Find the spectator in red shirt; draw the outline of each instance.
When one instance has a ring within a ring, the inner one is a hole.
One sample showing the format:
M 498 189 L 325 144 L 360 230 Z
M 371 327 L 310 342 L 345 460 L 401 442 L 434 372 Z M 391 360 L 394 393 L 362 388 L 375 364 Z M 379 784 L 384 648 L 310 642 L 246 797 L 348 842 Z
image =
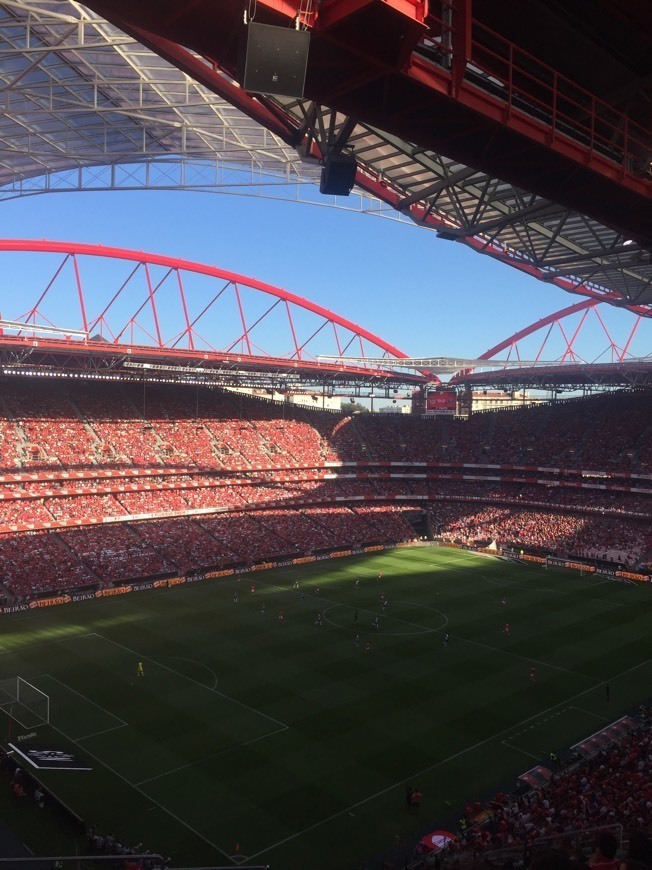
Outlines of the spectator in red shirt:
M 618 850 L 618 841 L 615 836 L 606 832 L 600 835 L 594 854 L 588 863 L 590 867 L 600 868 L 600 870 L 619 870 L 620 863 L 615 857 Z

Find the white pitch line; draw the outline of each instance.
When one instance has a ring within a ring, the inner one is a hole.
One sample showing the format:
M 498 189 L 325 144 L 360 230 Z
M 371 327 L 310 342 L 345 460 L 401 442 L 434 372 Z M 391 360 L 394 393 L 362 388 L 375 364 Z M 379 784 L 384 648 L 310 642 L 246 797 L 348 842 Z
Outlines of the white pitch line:
M 105 729 L 86 735 L 81 736 L 74 738 L 78 741 L 86 740 L 97 736 L 127 727 L 127 723 L 123 723 L 125 724 L 115 726 Z
M 612 721 L 608 718 L 603 716 L 581 708 L 573 706 L 569 709 L 574 709 L 584 714 L 589 715 L 607 722 Z
M 383 789 L 346 808 L 323 819 L 294 834 L 248 857 L 252 860 L 331 821 L 352 811 L 397 788 L 401 787 L 438 768 L 501 737 L 518 728 L 594 690 L 596 686 L 592 686 L 574 695 L 492 735 L 466 748 Z M 649 659 L 601 682 L 598 686 L 611 682 L 652 661 Z
M 447 615 L 441 611 L 423 605 L 419 605 L 408 602 L 396 601 L 395 604 L 400 604 L 412 606 L 421 606 L 444 617 L 444 622 L 434 628 L 429 628 L 388 614 L 381 609 L 380 611 L 375 611 L 364 608 L 360 608 L 362 613 L 380 617 L 387 620 L 401 623 L 420 630 L 413 632 L 381 632 L 386 636 L 406 636 L 412 634 L 417 635 L 441 632 L 447 626 L 449 621 Z M 335 622 L 326 617 L 327 612 L 337 607 L 345 607 L 349 609 L 359 609 L 347 604 L 334 604 L 322 611 L 324 616 L 329 624 L 338 628 L 347 628 Z M 352 623 L 351 630 L 360 630 L 356 623 Z
M 210 673 L 214 680 L 213 686 L 209 688 L 214 691 L 218 684 L 218 678 L 212 668 L 205 664 L 201 662 L 191 659 L 175 656 L 159 656 L 159 660 L 161 658 L 184 661 L 190 663 L 197 665 Z
M 77 691 L 67 684 L 49 673 L 41 675 L 40 679 L 47 678 L 56 682 L 88 703 L 96 707 L 115 720 L 120 723 L 120 726 L 126 726 L 127 724 L 124 720 L 109 711 L 105 708 L 93 701 L 85 695 Z
M 178 767 L 135 783 L 138 786 L 154 781 L 180 771 L 206 762 L 228 753 L 283 732 L 290 730 L 287 726 L 252 739 L 243 743 L 228 747 L 210 755 L 185 764 Z
M 68 735 L 63 731 L 55 726 L 51 725 L 51 727 L 65 738 L 79 746 L 81 753 L 91 757 L 98 763 L 110 771 L 117 777 L 135 790 L 165 813 L 202 840 L 226 858 L 230 858 L 229 854 L 224 851 L 218 846 L 170 810 L 156 800 L 113 768 L 107 763 L 94 754 L 89 750 L 78 743 L 78 741 Z
M 135 659 L 145 660 L 195 684 L 206 690 L 211 692 L 228 701 L 244 708 L 255 714 L 271 721 L 282 728 L 289 728 L 288 724 L 280 721 L 252 707 L 202 683 L 170 667 L 159 662 L 153 658 L 137 652 L 122 644 L 104 636 L 98 633 L 92 633 L 97 637 L 120 648 L 133 655 Z
M 550 663 L 526 656 L 504 649 L 499 648 L 486 644 L 459 636 L 453 635 L 453 639 L 484 648 L 493 651 L 502 653 L 519 659 L 526 662 L 533 662 L 538 665 L 556 670 L 580 677 L 584 679 L 593 679 L 587 675 L 558 666 Z M 596 682 L 596 686 L 601 684 Z
M 505 740 L 502 740 L 501 743 L 506 747 L 522 753 L 538 761 L 541 760 L 540 756 L 537 756 L 525 750 L 518 746 L 513 745 Z

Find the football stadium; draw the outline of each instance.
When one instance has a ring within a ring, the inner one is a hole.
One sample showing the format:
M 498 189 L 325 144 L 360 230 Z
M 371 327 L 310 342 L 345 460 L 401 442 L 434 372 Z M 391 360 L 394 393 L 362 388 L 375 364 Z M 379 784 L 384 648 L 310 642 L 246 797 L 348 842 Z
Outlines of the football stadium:
M 350 870 L 453 868 L 652 868 L 652 133 L 652 11 L 638 0 L 533 0 L 526 8 L 510 0 L 338 0 L 237 3 L 233 0 L 5 0 L 0 3 L 0 196 L 7 217 L 0 252 L 0 866 L 36 868 Z M 391 300 L 381 294 L 383 250 L 361 226 L 376 217 L 385 239 L 416 225 L 434 252 L 462 251 L 488 279 L 478 296 L 415 268 Z M 211 213 L 189 194 L 248 196 L 251 229 L 239 268 L 190 255 Z M 345 286 L 347 255 L 370 273 L 369 284 L 312 296 L 290 290 L 303 268 Z M 287 220 L 288 251 L 265 276 L 255 255 L 268 230 L 277 249 Z M 66 226 L 107 232 L 96 242 L 42 237 L 56 221 Z M 419 321 L 443 324 L 452 311 L 456 328 L 418 348 Z M 519 278 L 522 296 L 492 290 L 495 275 Z M 159 235 L 180 237 L 176 251 L 143 246 Z M 368 319 L 359 324 L 338 303 L 348 295 Z M 413 319 L 415 347 L 403 348 L 401 324 Z M 143 230 L 128 247 L 113 224 Z M 339 222 L 347 228 L 335 239 L 316 230 Z M 544 315 L 530 303 L 535 292 L 550 302 Z

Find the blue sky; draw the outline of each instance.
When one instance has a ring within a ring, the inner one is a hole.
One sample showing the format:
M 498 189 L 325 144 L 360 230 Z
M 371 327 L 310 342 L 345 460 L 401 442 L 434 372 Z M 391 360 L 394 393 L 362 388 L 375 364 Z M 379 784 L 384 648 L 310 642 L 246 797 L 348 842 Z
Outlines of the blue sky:
M 535 280 L 458 244 L 437 239 L 433 232 L 385 219 L 314 206 L 259 198 L 196 193 L 143 191 L 129 192 L 46 194 L 3 203 L 4 237 L 41 238 L 121 246 L 197 260 L 255 277 L 298 293 L 368 328 L 411 355 L 476 355 L 526 325 L 579 299 Z M 607 316 L 624 324 L 631 323 L 632 314 L 612 310 Z M 592 330 L 596 356 L 605 342 L 596 329 Z M 642 342 L 634 351 L 644 353 Z

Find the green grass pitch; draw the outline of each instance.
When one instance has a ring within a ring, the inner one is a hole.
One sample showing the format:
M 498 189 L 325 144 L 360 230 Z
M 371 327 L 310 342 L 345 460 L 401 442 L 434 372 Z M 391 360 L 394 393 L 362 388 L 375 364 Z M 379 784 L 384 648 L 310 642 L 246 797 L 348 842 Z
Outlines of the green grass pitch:
M 421 829 L 426 831 L 448 810 L 515 778 L 549 753 L 597 730 L 648 695 L 651 683 L 650 622 L 651 588 L 577 574 L 518 565 L 455 550 L 426 547 L 321 562 L 185 586 L 2 616 L 0 642 L 0 680 L 20 675 L 51 696 L 51 725 L 39 728 L 39 737 L 72 749 L 93 764 L 92 772 L 47 772 L 46 784 L 83 817 L 122 839 L 172 856 L 176 864 L 229 864 L 233 858 L 282 870 L 349 868 Z M 403 802 L 407 784 L 419 788 L 424 797 L 418 815 L 409 815 Z M 314 626 L 317 612 L 323 612 L 323 626 Z M 137 677 L 137 662 L 144 664 L 144 677 Z M 379 615 L 380 631 L 370 624 Z

